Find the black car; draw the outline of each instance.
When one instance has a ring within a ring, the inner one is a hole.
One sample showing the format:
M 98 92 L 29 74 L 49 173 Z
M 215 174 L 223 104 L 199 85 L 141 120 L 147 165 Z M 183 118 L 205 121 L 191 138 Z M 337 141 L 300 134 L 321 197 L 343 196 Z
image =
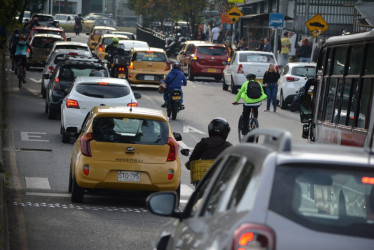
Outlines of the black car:
M 102 61 L 101 59 L 75 56 L 72 57 L 68 56 L 62 62 L 58 63 L 52 75 L 51 75 L 49 83 L 46 90 L 47 96 L 46 94 L 45 112 L 48 116 L 48 119 L 55 119 L 56 115 L 60 113 L 62 101 L 69 91 L 76 77 L 82 76 L 103 77 L 109 77 L 109 72 L 106 66 L 106 61 Z

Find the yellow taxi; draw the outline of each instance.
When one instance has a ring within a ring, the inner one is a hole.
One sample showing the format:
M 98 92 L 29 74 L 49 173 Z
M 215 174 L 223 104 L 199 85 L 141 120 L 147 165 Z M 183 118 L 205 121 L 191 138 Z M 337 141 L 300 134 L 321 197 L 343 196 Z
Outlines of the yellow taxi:
M 116 37 L 120 40 L 129 40 L 129 39 L 126 35 L 110 34 L 103 34 L 99 39 L 97 43 L 93 43 L 94 45 L 96 44 L 95 50 L 94 54 L 95 53 L 99 58 L 104 59 L 107 54 L 105 51 L 106 46 L 111 44 L 114 37 Z
M 130 52 L 131 62 L 128 68 L 128 79 L 131 84 L 136 84 L 140 83 L 153 84 L 159 85 L 160 81 L 165 78 L 170 71 L 170 64 L 167 58 L 166 52 L 162 49 L 150 47 L 146 48 L 138 48 L 134 47 Z
M 96 46 L 100 37 L 105 34 L 109 34 L 116 30 L 117 29 L 113 27 L 103 26 L 94 26 L 91 30 L 91 32 L 85 34 L 89 36 L 88 41 L 87 43 L 91 50 L 95 50 L 95 48 Z M 96 42 L 96 45 L 95 44 Z
M 179 133 L 173 133 L 167 117 L 162 111 L 153 109 L 134 107 L 95 106 L 87 115 L 78 138 L 75 143 L 72 153 L 69 178 L 69 190 L 72 202 L 83 202 L 85 190 L 105 189 L 116 190 L 157 191 L 175 191 L 180 195 L 181 167 L 178 151 L 179 146 L 177 142 L 183 139 Z

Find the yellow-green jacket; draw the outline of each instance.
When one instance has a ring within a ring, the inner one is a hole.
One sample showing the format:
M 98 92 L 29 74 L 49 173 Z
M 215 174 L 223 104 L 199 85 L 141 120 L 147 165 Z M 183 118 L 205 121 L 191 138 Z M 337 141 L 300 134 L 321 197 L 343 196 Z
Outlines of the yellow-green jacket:
M 249 98 L 247 95 L 247 89 L 249 81 L 245 81 L 247 82 L 244 82 L 239 91 L 235 99 L 235 102 L 237 102 L 242 98 L 246 104 L 253 104 L 258 103 L 267 98 L 267 95 L 265 94 L 261 84 L 259 83 L 257 84 L 260 84 L 261 88 L 262 95 L 259 98 L 255 99 Z

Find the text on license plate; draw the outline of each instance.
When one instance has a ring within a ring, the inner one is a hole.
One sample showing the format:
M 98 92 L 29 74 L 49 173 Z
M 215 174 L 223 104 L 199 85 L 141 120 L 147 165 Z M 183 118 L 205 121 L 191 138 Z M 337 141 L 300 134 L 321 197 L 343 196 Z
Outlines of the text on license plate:
M 180 100 L 181 98 L 181 96 L 172 96 L 172 100 Z
M 154 76 L 145 75 L 144 78 L 144 80 L 154 81 Z
M 208 72 L 210 72 L 215 73 L 216 71 L 216 69 L 214 68 L 208 68 Z
M 132 171 L 118 171 L 118 181 L 123 182 L 140 182 L 140 172 Z

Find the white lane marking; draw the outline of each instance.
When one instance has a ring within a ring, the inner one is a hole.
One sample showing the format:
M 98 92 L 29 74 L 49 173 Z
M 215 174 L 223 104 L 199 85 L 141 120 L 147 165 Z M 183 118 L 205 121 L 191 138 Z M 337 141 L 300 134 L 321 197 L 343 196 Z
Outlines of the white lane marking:
M 183 133 L 188 133 L 193 132 L 202 134 L 206 134 L 206 133 L 195 128 L 191 126 L 183 125 Z
M 45 142 L 49 142 L 49 140 L 35 139 L 37 138 L 41 138 L 40 134 L 41 135 L 45 135 L 48 133 L 40 132 L 21 132 L 21 140 L 24 141 L 34 141 Z
M 51 188 L 49 184 L 48 178 L 32 177 L 25 177 L 26 182 L 26 186 L 27 188 L 42 189 L 51 189 Z
M 189 200 L 180 200 L 180 203 L 186 204 L 188 201 Z
M 31 80 L 36 83 L 41 83 L 42 80 L 37 80 L 33 78 L 28 78 Z
M 185 184 L 182 184 L 181 187 L 181 196 L 189 196 L 187 197 L 191 196 L 192 192 L 193 194 L 193 189 L 189 186 Z
M 184 149 L 194 149 L 190 147 L 189 147 L 182 141 L 178 141 L 178 144 Z
M 55 193 L 49 193 L 33 192 L 26 192 L 26 195 L 32 196 L 36 196 L 53 197 L 71 197 L 71 194 L 67 194 Z

